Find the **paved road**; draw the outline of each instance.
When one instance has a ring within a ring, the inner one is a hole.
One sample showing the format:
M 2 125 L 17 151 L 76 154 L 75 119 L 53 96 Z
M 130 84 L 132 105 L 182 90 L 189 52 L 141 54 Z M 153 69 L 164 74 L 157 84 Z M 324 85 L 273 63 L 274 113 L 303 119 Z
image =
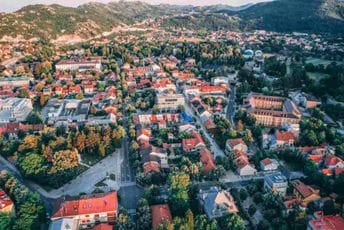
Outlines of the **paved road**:
M 129 157 L 129 138 L 125 136 L 122 142 L 123 157 L 121 167 L 121 181 L 124 182 L 129 182 L 134 180 L 132 169 L 130 166 Z
M 229 94 L 228 101 L 227 109 L 226 114 L 227 119 L 231 122 L 234 127 L 235 106 L 236 106 L 235 98 L 236 100 L 236 86 L 232 84 L 230 84 L 230 89 L 231 89 Z
M 206 129 L 203 125 L 203 124 L 200 120 L 197 114 L 195 114 L 195 113 L 188 103 L 187 101 L 185 104 L 185 111 L 189 114 L 190 114 L 197 118 L 196 119 L 197 122 L 200 126 L 206 138 L 209 142 L 211 146 L 211 149 L 214 154 L 215 158 L 218 156 L 225 156 L 225 155 L 223 151 L 218 145 L 215 140 L 211 137 Z

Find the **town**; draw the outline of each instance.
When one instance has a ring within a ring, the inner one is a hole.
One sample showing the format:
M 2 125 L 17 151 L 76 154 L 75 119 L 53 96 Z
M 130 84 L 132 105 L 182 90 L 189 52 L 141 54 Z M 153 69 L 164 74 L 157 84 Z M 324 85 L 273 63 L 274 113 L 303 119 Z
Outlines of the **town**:
M 119 30 L 115 36 L 100 36 L 89 40 L 63 45 L 41 40 L 1 39 L 0 47 L 0 229 L 93 229 L 236 229 L 344 229 L 343 209 L 344 199 L 344 44 L 343 38 L 304 33 L 286 33 L 257 30 L 250 32 L 237 32 L 224 30 L 200 32 L 178 28 L 163 31 L 158 26 L 159 20 L 143 22 L 141 30 Z

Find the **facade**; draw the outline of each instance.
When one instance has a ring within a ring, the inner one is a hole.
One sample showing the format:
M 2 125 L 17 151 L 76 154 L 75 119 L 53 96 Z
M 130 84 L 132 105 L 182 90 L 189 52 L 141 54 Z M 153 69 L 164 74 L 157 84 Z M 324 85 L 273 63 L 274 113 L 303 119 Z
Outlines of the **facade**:
M 211 153 L 207 148 L 205 148 L 200 150 L 200 160 L 203 166 L 203 171 L 204 173 L 208 173 L 215 169 L 216 167 L 215 162 Z
M 203 210 L 208 217 L 210 219 L 219 218 L 223 216 L 228 214 L 237 213 L 238 209 L 232 196 L 228 191 L 222 190 L 221 190 L 217 187 L 212 187 L 208 190 L 200 190 L 199 195 L 199 201 L 203 209 Z
M 109 192 L 111 193 L 96 194 L 81 196 L 80 199 L 68 201 L 63 202 L 59 207 L 56 212 L 55 211 L 50 220 L 55 221 L 61 218 L 70 218 L 77 221 L 81 228 L 88 228 L 93 226 L 99 223 L 114 223 L 116 220 L 118 205 L 117 192 Z
M 269 175 L 265 176 L 264 179 L 264 189 L 267 191 L 275 192 L 279 193 L 283 196 L 287 195 L 286 194 L 287 189 L 288 185 L 287 178 L 280 173 L 276 173 L 278 174 Z
M 299 110 L 295 104 L 290 99 L 281 97 L 270 96 L 266 96 L 261 94 L 256 94 L 252 93 L 244 100 L 244 104 L 248 107 L 248 113 L 256 118 L 256 123 L 266 126 L 272 126 L 279 127 L 286 124 L 298 124 L 301 120 L 301 114 Z
M 231 139 L 227 140 L 226 145 L 227 152 L 228 151 L 232 151 L 236 150 L 244 152 L 247 152 L 248 150 L 248 148 L 244 141 L 240 138 L 235 138 L 237 139 Z
M 260 161 L 260 166 L 263 171 L 270 171 L 277 170 L 279 165 L 278 161 L 274 159 L 267 158 L 265 159 Z
M 309 221 L 307 226 L 307 230 L 339 230 L 344 229 L 344 218 L 339 215 L 332 216 L 330 215 L 324 216 L 322 212 L 320 211 L 318 212 L 316 212 L 313 219 Z
M 73 71 L 83 71 L 95 69 L 99 71 L 103 70 L 102 69 L 101 59 L 96 57 L 91 57 L 93 58 L 85 59 L 81 59 L 77 58 L 66 60 L 62 60 L 57 63 L 55 67 L 56 67 L 56 70 L 64 71 L 68 70 Z
M 0 87 L 12 87 L 10 88 L 19 87 L 29 87 L 30 85 L 30 81 L 33 79 L 26 77 L 11 77 L 7 78 L 1 77 L 0 80 Z
M 32 103 L 30 99 L 22 98 L 8 98 L 6 99 L 0 99 L 0 123 L 7 123 L 15 121 L 20 122 L 25 121 L 27 117 L 31 112 L 33 110 Z
M 185 104 L 185 99 L 183 95 L 181 94 L 167 94 L 159 93 L 161 94 L 157 94 L 157 101 L 156 105 L 157 105 L 159 109 L 164 110 L 177 110 L 179 106 L 184 106 Z

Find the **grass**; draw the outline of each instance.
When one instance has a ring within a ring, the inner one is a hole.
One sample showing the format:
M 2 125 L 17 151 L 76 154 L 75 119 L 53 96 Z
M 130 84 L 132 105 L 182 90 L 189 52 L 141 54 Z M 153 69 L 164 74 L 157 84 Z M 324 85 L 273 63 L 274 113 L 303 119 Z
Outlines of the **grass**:
M 321 73 L 317 72 L 307 72 L 307 73 L 310 78 L 318 83 L 319 83 L 319 81 L 329 76 L 326 74 Z
M 329 60 L 318 58 L 308 58 L 306 61 L 307 65 L 308 63 L 312 63 L 314 65 L 319 65 L 321 64 L 325 66 L 325 67 L 334 61 L 330 60 Z M 336 64 L 342 64 L 342 62 L 335 61 L 338 63 Z

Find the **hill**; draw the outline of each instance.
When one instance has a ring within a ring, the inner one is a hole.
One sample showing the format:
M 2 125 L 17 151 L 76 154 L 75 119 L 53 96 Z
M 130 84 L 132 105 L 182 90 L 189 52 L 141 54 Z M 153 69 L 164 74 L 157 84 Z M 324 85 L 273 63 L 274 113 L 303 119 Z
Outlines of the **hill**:
M 228 15 L 240 17 L 241 21 L 241 28 L 246 29 L 260 29 L 283 32 L 290 32 L 297 31 L 299 32 L 344 34 L 344 0 L 276 0 L 271 2 L 261 3 L 256 4 L 246 9 L 239 11 L 227 11 Z
M 182 12 L 185 8 L 175 6 L 165 5 L 154 6 L 141 2 L 130 2 L 121 1 L 117 2 L 111 2 L 107 4 L 97 3 L 87 3 L 76 8 L 63 6 L 55 4 L 51 5 L 29 5 L 13 13 L 3 14 L 0 15 L 0 37 L 7 35 L 13 36 L 22 35 L 27 38 L 36 37 L 41 37 L 53 39 L 60 35 L 69 34 L 76 34 L 84 37 L 88 37 L 99 34 L 112 28 L 119 25 L 129 25 L 148 18 L 152 18 L 163 15 L 170 15 L 178 12 Z

